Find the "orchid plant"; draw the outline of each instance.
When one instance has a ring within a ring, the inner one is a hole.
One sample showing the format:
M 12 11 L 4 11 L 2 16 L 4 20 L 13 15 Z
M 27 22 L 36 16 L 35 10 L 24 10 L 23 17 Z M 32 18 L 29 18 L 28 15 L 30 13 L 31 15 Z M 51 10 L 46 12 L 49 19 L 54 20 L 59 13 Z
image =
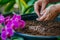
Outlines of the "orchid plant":
M 25 24 L 25 21 L 21 20 L 21 16 L 17 14 L 14 14 L 13 17 L 7 16 L 8 17 L 4 17 L 1 13 L 0 15 L 0 24 L 4 24 L 4 27 L 0 30 L 2 30 L 1 35 L 2 40 L 6 40 L 9 36 L 9 38 L 14 35 L 15 30 L 14 32 L 14 30 L 20 28 L 24 28 Z

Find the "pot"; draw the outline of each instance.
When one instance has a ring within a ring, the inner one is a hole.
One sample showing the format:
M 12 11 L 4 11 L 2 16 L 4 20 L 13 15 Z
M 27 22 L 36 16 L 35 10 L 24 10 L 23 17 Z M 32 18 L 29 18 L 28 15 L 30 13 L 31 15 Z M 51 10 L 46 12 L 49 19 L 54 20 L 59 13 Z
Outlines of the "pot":
M 19 33 L 20 32 L 15 32 L 15 35 L 19 36 L 24 38 L 24 40 L 58 40 L 56 39 L 60 37 L 60 36 L 35 36 L 27 34 Z M 34 13 L 30 14 L 22 15 L 22 19 L 25 20 L 36 20 L 36 19 L 38 16 Z M 55 17 L 55 21 L 60 21 L 60 18 L 58 16 L 56 19 Z

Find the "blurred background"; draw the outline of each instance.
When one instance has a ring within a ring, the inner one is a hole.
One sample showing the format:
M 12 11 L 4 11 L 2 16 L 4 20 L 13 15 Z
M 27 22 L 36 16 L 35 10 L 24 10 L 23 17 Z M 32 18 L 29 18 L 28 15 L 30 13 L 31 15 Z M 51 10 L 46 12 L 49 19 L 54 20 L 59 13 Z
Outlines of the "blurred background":
M 4 14 L 6 14 L 10 12 L 14 12 L 18 13 L 22 15 L 31 13 L 35 13 L 34 10 L 34 4 L 36 0 L 0 0 L 0 12 Z

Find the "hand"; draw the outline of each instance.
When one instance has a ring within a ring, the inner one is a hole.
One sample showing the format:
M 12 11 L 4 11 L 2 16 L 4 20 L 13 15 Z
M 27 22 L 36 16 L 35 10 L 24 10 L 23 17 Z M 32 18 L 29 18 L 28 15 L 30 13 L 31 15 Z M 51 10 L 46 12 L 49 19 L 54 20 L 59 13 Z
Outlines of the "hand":
M 43 15 L 40 17 L 36 19 L 39 21 L 45 21 L 48 20 L 46 21 L 53 20 L 58 14 L 58 10 L 60 10 L 59 8 L 60 8 L 60 6 L 60 5 L 52 5 L 47 8 L 41 13 Z M 59 7 L 58 7 L 58 6 L 59 6 Z
M 34 7 L 36 14 L 37 12 L 38 17 L 42 16 L 41 15 L 40 13 L 43 11 L 48 3 L 48 0 L 37 0 L 39 1 L 35 2 Z

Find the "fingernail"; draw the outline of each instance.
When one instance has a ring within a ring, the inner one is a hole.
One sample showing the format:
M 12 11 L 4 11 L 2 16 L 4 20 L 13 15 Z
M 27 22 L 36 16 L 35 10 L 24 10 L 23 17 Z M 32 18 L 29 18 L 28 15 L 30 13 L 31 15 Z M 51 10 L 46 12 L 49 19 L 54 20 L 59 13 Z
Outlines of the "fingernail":
M 36 20 L 39 20 L 37 17 Z

